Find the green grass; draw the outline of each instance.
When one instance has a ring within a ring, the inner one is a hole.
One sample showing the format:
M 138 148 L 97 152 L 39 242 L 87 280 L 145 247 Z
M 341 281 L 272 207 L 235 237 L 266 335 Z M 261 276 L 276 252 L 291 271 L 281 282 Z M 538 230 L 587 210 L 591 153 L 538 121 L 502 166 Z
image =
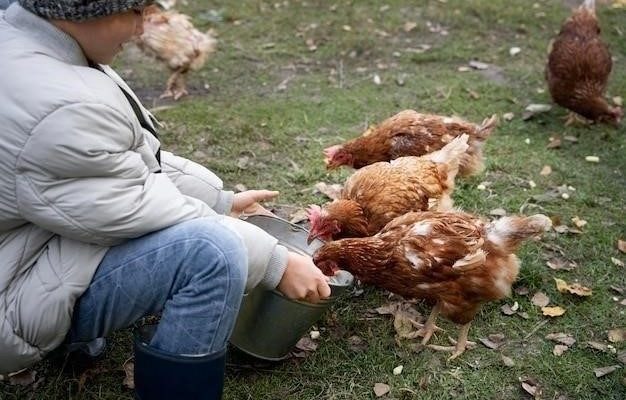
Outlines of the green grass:
M 367 311 L 390 301 L 379 291 L 369 288 L 359 297 L 342 299 L 318 325 L 322 333 L 317 350 L 304 359 L 291 359 L 275 365 L 262 364 L 228 369 L 224 399 L 371 399 L 376 381 L 391 385 L 387 399 L 526 399 L 519 378 L 532 377 L 542 385 L 544 399 L 626 399 L 625 367 L 599 379 L 592 369 L 620 363 L 614 354 L 601 353 L 583 346 L 588 340 L 607 342 L 607 330 L 626 326 L 625 307 L 612 299 L 618 295 L 610 286 L 626 287 L 625 270 L 611 263 L 611 256 L 626 261 L 616 248 L 617 238 L 626 239 L 626 160 L 624 127 L 563 127 L 564 109 L 555 108 L 528 121 L 520 120 L 524 107 L 531 103 L 549 103 L 543 76 L 547 45 L 569 12 L 568 2 L 550 1 L 461 0 L 400 2 L 295 0 L 284 2 L 244 1 L 191 2 L 182 9 L 192 15 L 197 26 L 219 32 L 219 50 L 203 69 L 189 76 L 192 95 L 174 104 L 156 101 L 168 74 L 163 66 L 128 51 L 116 64 L 149 106 L 172 105 L 157 115 L 167 125 L 161 132 L 164 148 L 203 163 L 221 176 L 227 185 L 281 190 L 277 204 L 303 207 L 326 199 L 310 190 L 316 182 L 341 182 L 350 171 L 326 172 L 320 152 L 324 147 L 357 135 L 368 125 L 407 108 L 443 114 L 456 114 L 477 122 L 492 114 L 515 113 L 513 121 L 502 122 L 486 147 L 487 169 L 482 175 L 458 182 L 455 203 L 468 211 L 484 214 L 500 206 L 509 212 L 543 212 L 570 225 L 574 215 L 589 221 L 580 235 L 547 234 L 543 243 L 560 246 L 578 268 L 569 272 L 550 270 L 545 264 L 546 248 L 539 243 L 527 243 L 519 253 L 523 264 L 517 287 L 528 287 L 530 295 L 515 295 L 505 303 L 518 302 L 529 319 L 504 315 L 499 311 L 504 302 L 485 305 L 475 320 L 469 336 L 474 341 L 493 333 L 504 333 L 507 345 L 496 351 L 480 345 L 449 364 L 445 355 L 427 350 L 415 353 L 409 341 L 395 341 L 392 320 L 386 316 L 365 321 Z M 79 387 L 84 368 L 57 355 L 34 367 L 42 379 L 37 388 L 0 385 L 0 399 L 131 399 L 133 393 L 123 388 L 121 364 L 132 355 L 129 332 L 115 334 L 106 356 L 95 364 L 101 373 L 93 374 Z M 607 95 L 626 97 L 626 43 L 623 26 L 626 11 L 602 6 L 599 12 L 604 37 L 616 58 Z M 548 321 L 529 300 L 536 291 L 543 291 L 556 303 L 567 309 L 566 315 Z M 553 276 L 593 287 L 593 296 L 584 299 L 556 292 Z M 552 355 L 553 344 L 544 337 L 551 332 L 571 333 L 578 342 L 560 358 Z M 560 185 L 575 187 L 569 199 L 535 203 L 532 198 Z M 471 58 L 497 66 L 496 74 L 479 71 L 458 72 Z M 550 135 L 577 136 L 578 143 L 564 142 L 560 149 L 546 149 Z M 355 352 L 347 339 L 356 334 L 365 341 L 364 349 Z M 429 30 L 426 21 L 445 27 L 447 36 Z M 246 169 L 239 168 L 236 161 L 244 155 L 251 159 Z M 440 321 L 447 334 L 456 335 L 454 324 Z M 515 366 L 504 367 L 500 354 L 513 358 Z M 309 52 L 304 40 L 313 38 L 318 50 Z M 544 164 L 554 169 L 549 176 L 538 175 Z M 425 44 L 432 47 L 421 54 L 410 50 Z M 418 23 L 409 33 L 402 29 L 405 22 Z M 597 155 L 600 163 L 585 162 L 584 156 Z M 523 51 L 512 58 L 508 51 L 515 45 Z M 405 365 L 402 375 L 393 376 L 393 367 Z M 210 8 L 221 18 L 202 18 Z M 379 87 L 372 82 L 375 72 L 383 81 Z M 476 189 L 483 182 L 489 183 L 486 192 Z M 618 351 L 625 351 L 625 343 L 616 343 Z M 426 315 L 428 307 L 418 304 L 418 309 Z M 286 90 L 276 89 L 286 79 Z M 443 344 L 445 334 L 434 340 Z M 394 83 L 401 76 L 404 86 Z M 481 96 L 474 100 L 469 91 Z

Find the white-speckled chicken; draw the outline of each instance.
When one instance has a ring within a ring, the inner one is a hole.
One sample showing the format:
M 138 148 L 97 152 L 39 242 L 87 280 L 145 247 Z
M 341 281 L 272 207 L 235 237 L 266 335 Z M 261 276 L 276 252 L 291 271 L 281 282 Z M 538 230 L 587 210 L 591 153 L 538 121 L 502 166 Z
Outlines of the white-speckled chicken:
M 515 252 L 524 240 L 547 231 L 551 226 L 551 219 L 541 214 L 526 217 L 508 216 L 487 224 L 479 218 L 462 212 L 412 212 L 399 217 L 390 222 L 376 236 L 361 238 L 349 238 L 328 242 L 318 249 L 313 257 L 314 263 L 327 275 L 332 276 L 337 269 L 347 270 L 364 283 L 378 286 L 409 299 L 417 298 L 430 300 L 435 306 L 423 329 L 423 345 L 428 342 L 435 330 L 435 320 L 439 314 L 462 326 L 455 348 L 433 348 L 443 350 L 453 350 L 453 359 L 465 351 L 470 324 L 482 304 L 504 298 L 510 294 L 512 285 L 517 277 L 520 264 Z
M 211 31 L 204 33 L 197 30 L 191 22 L 190 17 L 173 10 L 164 11 L 156 6 L 149 6 L 146 10 L 144 16 L 144 33 L 135 41 L 140 49 L 164 62 L 172 72 L 167 82 L 166 90 L 160 97 L 172 97 L 176 100 L 188 93 L 186 87 L 186 74 L 191 70 L 198 70 L 205 64 L 210 54 L 216 50 L 217 41 Z

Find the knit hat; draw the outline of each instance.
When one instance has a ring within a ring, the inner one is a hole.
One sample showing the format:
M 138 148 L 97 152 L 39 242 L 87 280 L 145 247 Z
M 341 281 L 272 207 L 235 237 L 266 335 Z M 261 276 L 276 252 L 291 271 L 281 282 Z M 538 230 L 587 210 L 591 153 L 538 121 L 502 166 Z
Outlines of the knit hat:
M 148 0 L 59 0 L 55 1 L 49 0 L 19 0 L 20 5 L 24 8 L 44 18 L 76 21 L 80 21 L 107 16 L 112 14 L 124 12 L 134 8 L 146 6 L 154 1 Z

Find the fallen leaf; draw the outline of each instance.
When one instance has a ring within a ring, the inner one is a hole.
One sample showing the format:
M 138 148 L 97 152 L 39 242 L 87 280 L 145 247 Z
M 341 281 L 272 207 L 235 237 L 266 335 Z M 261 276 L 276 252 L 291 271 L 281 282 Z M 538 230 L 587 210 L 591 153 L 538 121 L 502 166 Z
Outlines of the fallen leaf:
M 514 118 L 515 114 L 511 112 L 508 112 L 503 114 L 503 119 L 506 121 L 510 121 Z
M 617 266 L 624 267 L 624 262 L 614 257 L 611 257 L 612 262 Z
M 9 374 L 9 385 L 27 386 L 31 385 L 35 382 L 37 373 L 36 370 L 28 369 L 23 370 L 13 374 Z
M 587 341 L 586 344 L 587 346 L 599 351 L 607 353 L 615 353 L 616 349 L 611 345 L 606 345 L 608 344 L 592 341 Z
M 578 142 L 578 138 L 574 136 L 568 135 L 567 135 L 563 137 L 563 139 L 572 143 L 576 143 Z
M 403 30 L 408 33 L 408 32 L 412 31 L 416 26 L 417 28 L 417 23 L 415 22 L 405 22 L 403 26 Z
M 541 292 L 537 292 L 531 299 L 531 303 L 539 307 L 545 307 L 549 304 L 550 300 L 549 298 L 545 293 Z
M 552 169 L 549 165 L 545 165 L 540 172 L 540 175 L 545 176 L 550 175 L 552 173 Z
M 578 216 L 574 216 L 572 219 L 572 222 L 579 228 L 581 228 L 587 225 L 587 221 L 579 218 Z
M 502 306 L 501 305 L 501 309 L 502 313 L 508 316 L 514 315 L 516 312 L 516 311 L 512 309 L 510 305 L 506 304 Z
M 604 367 L 594 369 L 594 373 L 597 378 L 604 376 L 613 372 L 620 368 L 622 368 L 618 365 L 614 365 L 610 366 Z
M 572 346 L 576 341 L 574 337 L 569 334 L 562 333 L 558 332 L 560 333 L 553 333 L 546 335 L 546 339 L 551 340 L 564 345 L 567 346 Z
M 559 306 L 555 306 L 551 307 L 543 307 L 541 308 L 543 315 L 553 317 L 555 317 L 563 315 L 566 311 L 566 310 Z
M 558 344 L 554 346 L 553 351 L 553 355 L 557 356 L 561 356 L 565 351 L 569 349 L 569 347 L 564 345 L 558 345 Z
M 598 156 L 586 156 L 585 159 L 588 162 L 598 163 L 600 160 Z
M 133 389 L 135 388 L 134 379 L 134 365 L 133 358 L 129 358 L 131 359 L 126 360 L 123 365 L 123 369 L 125 373 L 125 376 L 122 385 L 129 389 Z
M 554 270 L 564 270 L 568 271 L 572 270 L 576 268 L 576 264 L 570 261 L 555 257 L 550 259 L 546 262 L 546 265 L 550 268 Z
M 626 340 L 626 329 L 620 328 L 616 329 L 613 329 L 608 331 L 608 340 L 613 343 L 617 343 Z
M 348 338 L 348 344 L 350 349 L 356 352 L 361 352 L 367 349 L 367 343 L 360 337 L 356 335 L 354 335 Z
M 546 147 L 550 149 L 560 148 L 562 143 L 561 140 L 561 138 L 557 137 L 551 137 L 547 146 Z
M 617 354 L 617 358 L 622 364 L 626 364 L 626 350 L 625 350 L 623 351 L 622 351 Z
M 309 220 L 308 219 L 308 214 L 306 210 L 304 209 L 298 209 L 290 215 L 289 216 L 289 222 L 293 224 L 297 224 L 301 222 Z
M 327 184 L 323 182 L 319 182 L 314 186 L 316 190 L 333 200 L 339 198 L 342 189 L 342 185 L 338 184 Z
M 516 287 L 514 290 L 517 295 L 523 296 L 528 295 L 529 291 L 529 289 L 525 286 L 519 286 L 521 287 Z
M 528 393 L 535 398 L 539 398 L 540 397 L 542 392 L 541 388 L 537 382 L 532 378 L 526 378 L 521 380 L 521 385 L 524 390 Z
M 318 344 L 315 342 L 307 335 L 299 339 L 295 346 L 298 349 L 304 351 L 314 351 L 318 348 Z
M 400 366 L 395 367 L 392 372 L 394 376 L 395 375 L 400 375 L 402 373 L 403 369 L 403 365 L 398 365 Z
M 562 293 L 567 292 L 583 297 L 590 296 L 592 295 L 592 289 L 588 288 L 577 283 L 573 283 L 569 284 L 565 281 L 558 278 L 554 278 L 556 285 L 557 290 Z
M 237 167 L 241 169 L 246 169 L 248 166 L 250 159 L 248 156 L 243 156 L 239 158 L 237 163 Z
M 548 104 L 529 104 L 525 109 L 525 111 L 529 112 L 534 113 L 534 114 L 547 112 L 551 110 L 552 106 Z
M 502 354 L 501 357 L 502 360 L 504 365 L 508 367 L 513 367 L 515 364 L 514 360 L 511 358 Z
M 386 394 L 390 391 L 390 386 L 386 384 L 382 383 L 375 383 L 374 387 L 373 389 L 376 396 L 376 397 L 380 397 Z
M 617 246 L 618 250 L 622 252 L 622 253 L 626 253 L 626 241 L 619 239 L 618 238 Z
M 489 65 L 486 63 L 481 62 L 473 60 L 468 63 L 468 65 L 472 68 L 478 70 L 483 70 L 488 69 Z

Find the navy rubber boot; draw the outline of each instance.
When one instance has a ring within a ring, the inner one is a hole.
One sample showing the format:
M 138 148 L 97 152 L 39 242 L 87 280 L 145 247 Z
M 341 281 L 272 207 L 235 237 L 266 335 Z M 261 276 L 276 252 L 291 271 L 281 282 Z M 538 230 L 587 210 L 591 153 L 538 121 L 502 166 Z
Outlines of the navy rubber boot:
M 137 329 L 135 336 L 134 347 L 135 360 L 134 369 L 135 397 L 139 400 L 183 399 L 188 400 L 219 400 L 222 396 L 224 377 L 226 349 L 218 353 L 194 356 L 177 355 L 169 353 L 150 347 L 148 344 L 156 329 L 156 325 L 148 325 Z

